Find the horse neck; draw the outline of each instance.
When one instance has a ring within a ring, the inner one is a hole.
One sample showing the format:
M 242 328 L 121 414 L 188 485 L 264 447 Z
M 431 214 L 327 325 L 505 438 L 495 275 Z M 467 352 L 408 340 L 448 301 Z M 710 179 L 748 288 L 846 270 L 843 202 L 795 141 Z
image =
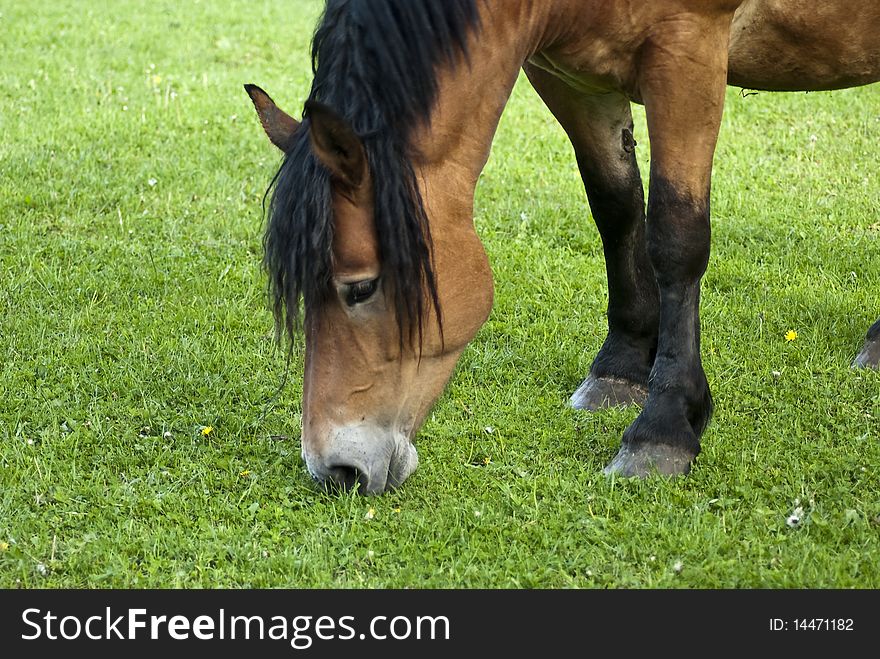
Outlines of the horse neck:
M 508 0 L 503 3 L 480 3 L 481 28 L 469 37 L 467 57 L 462 56 L 454 67 L 443 66 L 438 72 L 438 96 L 429 122 L 415 132 L 411 141 L 416 169 L 420 174 L 426 192 L 425 199 L 428 206 L 443 205 L 442 218 L 462 216 L 472 219 L 472 203 L 477 180 L 488 159 L 492 142 L 503 110 L 509 98 L 523 63 L 540 48 L 547 38 L 548 8 L 552 1 Z

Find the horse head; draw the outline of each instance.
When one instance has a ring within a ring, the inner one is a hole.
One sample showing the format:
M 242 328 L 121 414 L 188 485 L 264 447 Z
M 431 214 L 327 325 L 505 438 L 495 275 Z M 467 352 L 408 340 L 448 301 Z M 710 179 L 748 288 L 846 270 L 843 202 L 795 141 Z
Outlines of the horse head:
M 301 124 L 277 107 L 260 87 L 246 85 L 269 140 L 286 153 L 291 167 L 303 167 L 312 155 L 327 174 L 329 214 L 328 273 L 301 272 L 299 276 L 326 280 L 318 293 L 304 295 L 305 366 L 303 388 L 302 456 L 312 477 L 318 483 L 359 489 L 360 493 L 375 494 L 400 485 L 419 465 L 413 438 L 449 378 L 462 351 L 486 319 L 492 304 L 492 281 L 484 249 L 474 233 L 440 230 L 447 213 L 435 203 L 425 203 L 426 217 L 439 218 L 423 236 L 428 260 L 420 278 L 416 272 L 403 282 L 399 262 L 418 259 L 388 234 L 396 229 L 396 217 L 377 222 L 376 177 L 382 174 L 371 168 L 364 143 L 350 123 L 325 104 L 308 101 Z M 270 271 L 285 268 L 292 257 L 307 263 L 301 247 L 293 247 L 280 255 L 281 263 L 266 263 Z M 306 218 L 302 233 L 325 231 L 317 218 Z M 425 303 L 412 304 L 414 284 Z M 272 221 L 285 223 L 290 219 L 278 214 L 279 202 Z M 299 299 L 284 299 L 289 315 Z M 313 190 L 293 190 L 290 194 L 309 195 Z M 415 308 L 415 316 L 406 316 L 410 308 Z

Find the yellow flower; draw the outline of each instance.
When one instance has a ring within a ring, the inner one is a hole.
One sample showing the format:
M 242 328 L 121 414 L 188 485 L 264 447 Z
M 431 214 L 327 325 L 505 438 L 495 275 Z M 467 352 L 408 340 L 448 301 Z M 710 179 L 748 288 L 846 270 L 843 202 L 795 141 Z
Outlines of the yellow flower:
M 789 330 L 785 335 L 785 340 L 788 342 L 792 342 L 796 340 L 798 336 L 798 333 L 794 330 Z
M 370 507 L 366 513 L 365 515 L 365 519 L 370 520 L 374 518 L 376 512 L 374 508 Z
M 252 472 L 248 469 L 246 469 L 241 472 L 240 471 L 240 476 L 241 476 L 245 477 L 250 475 L 251 473 Z
M 151 76 L 151 81 L 154 86 L 158 86 L 161 83 L 162 79 L 160 75 L 155 74 Z
M 491 463 L 491 459 L 489 456 L 485 456 L 482 462 L 483 462 L 484 465 L 488 465 Z
M 213 431 L 213 427 L 211 426 L 206 426 L 201 429 L 201 432 L 202 436 L 209 436 Z
M 399 514 L 401 512 L 401 508 L 399 507 L 397 507 L 393 509 L 393 512 Z
M 6 552 L 9 548 L 9 543 L 5 542 L 0 542 L 0 551 Z

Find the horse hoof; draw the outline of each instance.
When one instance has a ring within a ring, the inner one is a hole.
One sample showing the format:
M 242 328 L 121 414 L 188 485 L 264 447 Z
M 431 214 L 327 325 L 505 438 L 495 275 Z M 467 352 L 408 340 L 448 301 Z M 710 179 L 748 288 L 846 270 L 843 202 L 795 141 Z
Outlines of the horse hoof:
M 625 407 L 633 404 L 644 405 L 649 392 L 645 386 L 620 378 L 596 377 L 589 375 L 570 398 L 570 405 L 575 409 L 592 411 L 615 406 Z
M 665 476 L 677 476 L 689 473 L 692 461 L 696 458 L 693 454 L 685 449 L 662 444 L 651 444 L 632 449 L 622 446 L 616 456 L 604 469 L 605 476 L 615 475 L 621 477 L 630 477 L 645 478 L 655 474 Z
M 852 367 L 857 368 L 863 368 L 880 369 L 880 340 L 875 340 L 871 341 L 866 341 L 861 351 L 856 357 L 852 363 Z

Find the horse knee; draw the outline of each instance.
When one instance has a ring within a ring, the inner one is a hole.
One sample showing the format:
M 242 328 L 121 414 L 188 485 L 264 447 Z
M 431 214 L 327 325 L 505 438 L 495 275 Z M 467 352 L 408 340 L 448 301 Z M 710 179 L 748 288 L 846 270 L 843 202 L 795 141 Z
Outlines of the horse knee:
M 698 282 L 707 268 L 709 258 L 711 232 L 710 228 L 708 194 L 705 199 L 697 199 L 690 195 L 679 191 L 673 184 L 662 178 L 652 177 L 648 205 L 647 238 L 648 254 L 660 286 Z

